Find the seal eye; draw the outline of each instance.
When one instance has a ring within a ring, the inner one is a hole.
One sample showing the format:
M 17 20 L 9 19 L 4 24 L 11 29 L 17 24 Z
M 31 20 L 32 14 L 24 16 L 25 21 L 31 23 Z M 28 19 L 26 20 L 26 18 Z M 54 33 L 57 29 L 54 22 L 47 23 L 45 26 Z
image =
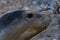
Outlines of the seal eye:
M 33 16 L 33 14 L 29 13 L 29 15 L 28 13 L 26 17 L 28 18 L 32 18 Z

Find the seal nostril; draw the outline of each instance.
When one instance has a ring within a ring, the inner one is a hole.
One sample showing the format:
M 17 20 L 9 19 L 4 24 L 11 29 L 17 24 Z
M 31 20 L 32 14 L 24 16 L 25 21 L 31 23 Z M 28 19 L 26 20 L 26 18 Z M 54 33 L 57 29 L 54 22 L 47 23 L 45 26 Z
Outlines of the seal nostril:
M 33 16 L 33 14 L 29 14 L 25 17 L 30 18 L 34 17 Z

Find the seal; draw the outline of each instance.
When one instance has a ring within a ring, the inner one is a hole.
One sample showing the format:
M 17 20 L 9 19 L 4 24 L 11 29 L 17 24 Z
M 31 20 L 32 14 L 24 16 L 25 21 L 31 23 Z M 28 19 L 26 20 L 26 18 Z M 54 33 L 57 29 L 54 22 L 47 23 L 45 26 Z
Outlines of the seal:
M 2 29 L 0 30 L 4 32 L 3 36 L 2 34 L 0 38 L 2 40 L 28 40 L 32 38 L 32 37 L 45 30 L 51 22 L 52 20 L 51 21 L 51 16 L 45 14 L 41 14 L 36 12 L 27 12 L 23 10 L 20 10 L 12 12 L 6 14 L 0 18 L 0 26 Z M 1 32 L 0 31 L 0 33 L 1 33 Z

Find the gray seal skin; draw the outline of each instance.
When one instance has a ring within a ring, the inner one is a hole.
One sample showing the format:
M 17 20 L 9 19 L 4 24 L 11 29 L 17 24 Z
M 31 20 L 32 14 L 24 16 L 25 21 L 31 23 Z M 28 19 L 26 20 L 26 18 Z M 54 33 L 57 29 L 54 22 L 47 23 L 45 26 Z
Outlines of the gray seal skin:
M 6 14 L 3 16 L 2 17 L 0 20 L 0 30 L 1 28 L 0 32 L 0 34 L 2 30 L 4 33 L 3 35 L 0 35 L 0 40 L 28 40 L 32 38 L 34 36 L 41 32 L 47 28 L 51 21 L 51 19 L 50 15 L 42 14 L 35 12 L 29 12 L 31 13 L 24 11 L 26 10 L 20 10 L 16 11 Z M 2 37 L 1 38 L 1 36 L 2 36 Z

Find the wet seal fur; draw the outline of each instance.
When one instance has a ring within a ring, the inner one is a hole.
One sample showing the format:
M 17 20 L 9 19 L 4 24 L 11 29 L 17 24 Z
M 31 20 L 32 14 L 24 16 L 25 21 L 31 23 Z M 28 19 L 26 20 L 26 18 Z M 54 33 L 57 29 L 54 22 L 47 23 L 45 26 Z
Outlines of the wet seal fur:
M 25 16 L 30 13 L 21 12 L 20 10 L 19 12 L 13 12 L 12 14 L 8 14 L 3 16 L 3 17 L 1 18 L 1 20 L 0 20 L 2 23 L 1 25 L 4 25 L 5 24 L 5 26 L 3 28 L 6 26 L 7 29 L 8 31 L 10 29 L 10 31 L 9 32 L 7 31 L 7 33 L 4 36 L 3 40 L 29 40 L 31 38 L 41 32 L 47 28 L 51 21 L 51 17 L 49 15 L 46 15 L 46 14 L 39 14 L 35 12 L 31 12 L 31 14 L 33 14 L 33 17 L 32 18 L 28 18 Z M 15 18 L 19 18 L 16 20 L 16 22 L 14 20 L 15 20 Z M 7 26 L 7 24 L 9 25 Z M 10 24 L 10 23 L 12 23 Z M 0 26 L 0 27 L 2 27 Z M 23 16 L 24 15 L 24 16 Z M 14 22 L 13 22 L 14 21 Z M 7 22 L 7 23 L 6 22 Z

